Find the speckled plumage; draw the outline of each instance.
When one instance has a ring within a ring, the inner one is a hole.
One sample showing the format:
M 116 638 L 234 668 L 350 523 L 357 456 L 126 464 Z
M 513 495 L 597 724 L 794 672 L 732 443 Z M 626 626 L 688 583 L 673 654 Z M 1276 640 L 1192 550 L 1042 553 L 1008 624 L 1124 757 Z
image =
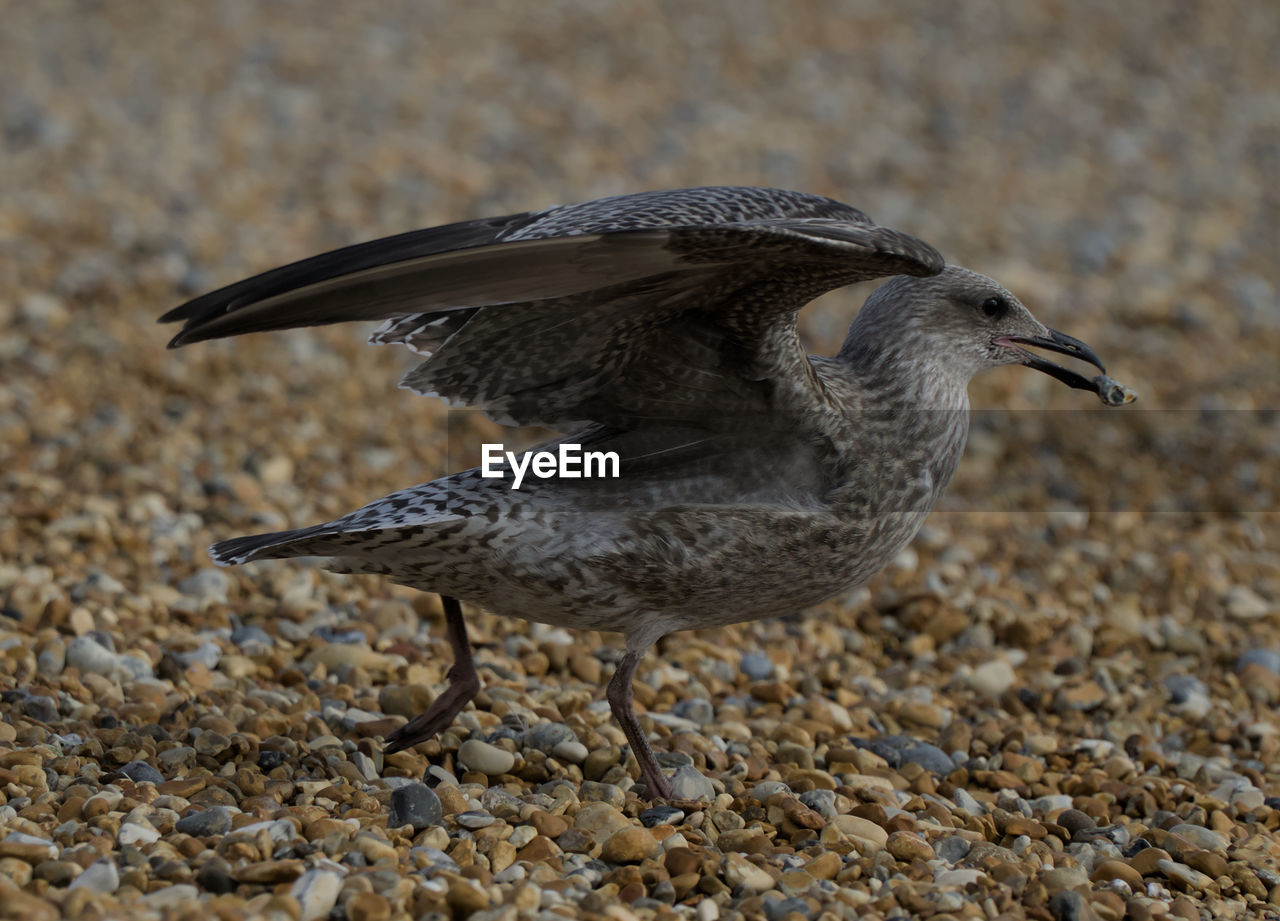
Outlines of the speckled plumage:
M 304 529 L 221 541 L 211 552 L 221 565 L 293 556 L 322 556 L 338 571 L 371 572 L 518 618 L 626 633 L 629 650 L 608 694 L 653 794 L 669 792 L 631 710 L 630 681 L 640 654 L 665 633 L 795 612 L 867 580 L 911 539 L 957 469 L 967 431 L 967 381 L 982 368 L 1021 361 L 1085 388 L 1077 376 L 1019 349 L 1017 342 L 1039 345 L 1099 363 L 1088 347 L 1041 326 L 1012 295 L 985 276 L 945 265 L 935 250 L 910 236 L 874 225 L 862 212 L 826 198 L 777 190 L 726 187 L 646 193 L 415 232 L 326 254 L 206 294 L 161 318 L 187 321 L 172 344 L 254 331 L 363 319 L 385 320 L 371 342 L 404 344 L 424 357 L 402 385 L 459 405 L 481 406 L 498 421 L 547 425 L 569 433 L 564 440 L 622 455 L 620 480 L 528 480 L 520 492 L 473 469 L 392 494 L 335 521 Z M 899 276 L 869 297 L 837 357 L 807 357 L 796 334 L 795 315 L 806 302 L 829 289 L 884 275 Z M 477 687 L 458 607 L 446 607 L 458 664 L 451 697 L 396 734 L 396 745 L 413 744 L 448 723 Z

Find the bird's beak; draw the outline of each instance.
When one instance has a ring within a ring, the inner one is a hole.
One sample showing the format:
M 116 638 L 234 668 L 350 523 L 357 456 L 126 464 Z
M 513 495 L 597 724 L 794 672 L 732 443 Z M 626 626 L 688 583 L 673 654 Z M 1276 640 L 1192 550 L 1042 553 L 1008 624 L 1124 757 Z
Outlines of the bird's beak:
M 1014 336 L 1002 337 L 995 340 L 995 344 L 1015 348 L 1022 357 L 1022 364 L 1043 372 L 1074 388 L 1098 393 L 1098 378 L 1090 379 L 1017 346 L 1028 345 L 1080 359 L 1089 362 L 1105 374 L 1105 368 L 1099 356 L 1084 342 L 1057 331 L 1050 329 L 1047 336 L 1034 336 L 1030 337 Z

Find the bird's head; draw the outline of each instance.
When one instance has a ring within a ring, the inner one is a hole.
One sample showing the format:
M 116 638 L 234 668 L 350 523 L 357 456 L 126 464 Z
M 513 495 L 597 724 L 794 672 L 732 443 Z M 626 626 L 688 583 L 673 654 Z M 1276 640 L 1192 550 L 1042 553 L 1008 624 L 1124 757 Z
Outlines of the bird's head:
M 981 370 L 1011 364 L 1022 364 L 1053 376 L 1072 387 L 1096 392 L 1107 402 L 1100 381 L 1115 384 L 1107 378 L 1090 378 L 1027 350 L 1029 346 L 1083 360 L 1106 372 L 1099 356 L 1085 343 L 1044 326 L 1011 292 L 988 277 L 960 267 L 948 266 L 939 274 L 927 277 L 897 276 L 877 289 L 867 300 L 850 331 L 840 355 L 865 361 L 878 354 L 893 361 L 926 359 L 925 366 L 962 386 Z

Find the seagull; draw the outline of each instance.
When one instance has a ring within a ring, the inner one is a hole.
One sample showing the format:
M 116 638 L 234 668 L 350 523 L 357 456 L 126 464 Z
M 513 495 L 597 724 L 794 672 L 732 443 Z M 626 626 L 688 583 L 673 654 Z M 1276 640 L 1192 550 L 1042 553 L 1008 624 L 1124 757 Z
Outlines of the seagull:
M 405 346 L 422 358 L 400 385 L 456 406 L 479 407 L 500 424 L 546 426 L 558 435 L 533 452 L 571 448 L 619 458 L 617 477 L 530 476 L 515 490 L 512 477 L 482 465 L 399 491 L 327 523 L 221 541 L 209 550 L 217 565 L 317 556 L 336 572 L 373 573 L 441 596 L 453 663 L 446 688 L 424 712 L 386 737 L 388 754 L 427 741 L 449 725 L 480 688 L 460 601 L 504 615 L 569 628 L 620 632 L 626 647 L 605 695 L 634 755 L 648 797 L 670 799 L 673 791 L 633 710 L 633 679 L 643 654 L 664 634 L 795 613 L 867 581 L 910 541 L 946 488 L 960 460 L 968 432 L 968 381 L 985 368 L 1024 364 L 1116 406 L 1132 399 L 1087 344 L 1042 325 L 1015 296 L 989 277 L 946 263 L 933 247 L 905 233 L 877 225 L 855 207 L 818 195 L 764 188 L 708 187 L 633 194 L 408 232 L 303 259 L 197 297 L 159 318 L 183 324 L 169 347 L 248 333 L 353 321 L 381 321 L 370 342 Z M 888 276 L 866 300 L 835 357 L 808 356 L 797 333 L 796 316 L 805 303 L 835 288 Z M 1082 359 L 1104 372 L 1090 379 L 1029 349 Z

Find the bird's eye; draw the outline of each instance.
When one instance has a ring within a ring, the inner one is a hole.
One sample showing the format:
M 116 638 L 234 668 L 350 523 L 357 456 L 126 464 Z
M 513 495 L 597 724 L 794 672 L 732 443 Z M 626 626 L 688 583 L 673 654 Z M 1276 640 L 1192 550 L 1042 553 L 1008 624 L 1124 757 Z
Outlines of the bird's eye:
M 982 313 L 990 318 L 997 318 L 1006 312 L 1007 308 L 1007 304 L 1004 298 L 996 296 L 992 296 L 984 300 L 981 306 Z

